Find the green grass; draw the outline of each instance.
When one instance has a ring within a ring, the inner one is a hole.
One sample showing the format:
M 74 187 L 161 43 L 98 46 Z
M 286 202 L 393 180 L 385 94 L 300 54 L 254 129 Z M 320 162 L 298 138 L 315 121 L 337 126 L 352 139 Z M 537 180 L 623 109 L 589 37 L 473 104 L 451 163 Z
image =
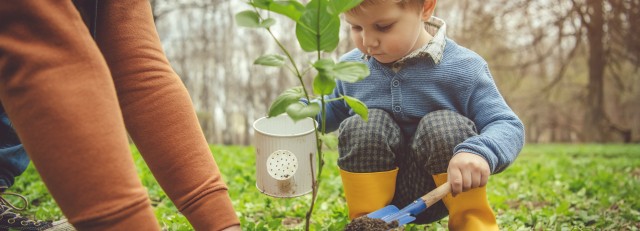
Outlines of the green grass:
M 527 145 L 515 163 L 504 172 L 490 177 L 489 190 L 489 200 L 496 213 L 502 230 L 640 230 L 640 154 L 640 145 L 559 145 Z M 254 147 L 225 147 L 213 146 L 213 153 L 227 183 L 234 206 L 245 230 L 301 230 L 310 199 L 309 195 L 291 199 L 278 199 L 263 195 L 255 187 Z M 319 199 L 315 210 L 312 230 L 339 230 L 347 224 L 347 212 L 336 164 L 337 153 L 329 151 L 326 155 L 326 167 L 323 173 Z M 168 230 L 191 230 L 186 218 L 179 214 L 157 184 L 134 148 L 133 148 L 141 179 L 147 187 L 161 225 Z M 28 170 L 18 180 L 12 191 L 22 193 L 33 202 L 29 212 L 40 219 L 55 219 L 62 215 L 31 165 Z M 428 225 L 409 225 L 406 230 L 446 230 L 446 218 L 436 223 Z

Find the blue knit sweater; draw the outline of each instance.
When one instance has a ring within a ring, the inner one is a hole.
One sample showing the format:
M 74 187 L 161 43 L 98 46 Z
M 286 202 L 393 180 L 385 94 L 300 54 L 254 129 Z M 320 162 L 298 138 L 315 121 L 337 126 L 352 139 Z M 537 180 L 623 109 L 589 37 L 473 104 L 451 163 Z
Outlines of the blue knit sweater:
M 492 173 L 501 172 L 514 161 L 524 145 L 524 128 L 522 123 L 506 103 L 494 83 L 486 62 L 477 54 L 457 44 L 450 39 L 446 39 L 443 55 L 438 65 L 430 58 L 420 58 L 407 63 L 396 72 L 380 63 L 373 58 L 365 59 L 363 54 L 357 48 L 341 57 L 341 61 L 351 61 L 362 62 L 368 65 L 371 73 L 368 77 L 354 84 L 337 80 L 337 86 L 330 98 L 335 98 L 344 95 L 355 97 L 363 102 L 370 108 L 382 109 L 389 113 L 403 130 L 405 136 L 412 137 L 421 118 L 430 112 L 446 109 L 461 114 L 474 122 L 480 135 L 471 137 L 455 147 L 454 153 L 467 152 L 483 156 L 488 162 Z M 355 114 L 343 100 L 329 102 L 327 106 L 326 131 L 335 131 L 342 121 Z M 318 122 L 322 122 L 318 115 Z

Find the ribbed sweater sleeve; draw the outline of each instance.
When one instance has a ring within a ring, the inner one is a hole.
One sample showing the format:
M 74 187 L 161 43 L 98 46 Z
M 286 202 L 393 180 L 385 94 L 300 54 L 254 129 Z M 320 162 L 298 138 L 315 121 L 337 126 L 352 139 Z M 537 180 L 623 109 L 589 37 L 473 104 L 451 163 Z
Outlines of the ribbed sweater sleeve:
M 504 170 L 514 161 L 524 145 L 524 127 L 522 123 L 512 110 L 508 106 L 498 90 L 493 80 L 486 64 L 485 64 L 470 84 L 468 89 L 464 96 L 467 100 L 466 107 L 466 116 L 474 122 L 479 133 L 475 136 L 469 138 L 454 148 L 454 153 L 467 152 L 482 155 L 488 162 L 492 173 L 498 173 Z
M 425 58 L 410 61 L 396 72 L 372 59 L 363 59 L 363 54 L 356 49 L 342 56 L 340 61 L 355 61 L 367 64 L 371 74 L 363 80 L 355 83 L 337 81 L 337 86 L 330 98 L 335 98 L 345 95 L 357 98 L 371 108 L 381 109 L 389 113 L 406 136 L 413 136 L 420 119 L 429 113 L 439 110 L 449 110 L 465 116 L 474 122 L 478 130 L 478 135 L 471 137 L 455 147 L 453 154 L 468 152 L 483 156 L 489 163 L 492 173 L 501 172 L 513 162 L 524 145 L 524 125 L 507 104 L 498 89 L 491 75 L 486 62 L 477 54 L 447 39 L 441 61 L 434 64 L 433 59 Z M 343 120 L 355 114 L 343 100 L 330 101 L 327 107 L 326 120 L 317 118 L 320 123 L 326 123 L 327 131 L 335 131 Z

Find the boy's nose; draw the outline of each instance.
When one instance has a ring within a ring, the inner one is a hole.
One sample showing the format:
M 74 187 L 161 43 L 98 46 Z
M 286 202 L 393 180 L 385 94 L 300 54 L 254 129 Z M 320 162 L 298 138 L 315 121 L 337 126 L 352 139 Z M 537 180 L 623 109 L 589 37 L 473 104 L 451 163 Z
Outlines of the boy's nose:
M 379 44 L 378 39 L 374 36 L 370 34 L 366 34 L 364 32 L 362 36 L 363 44 L 366 47 L 377 47 Z

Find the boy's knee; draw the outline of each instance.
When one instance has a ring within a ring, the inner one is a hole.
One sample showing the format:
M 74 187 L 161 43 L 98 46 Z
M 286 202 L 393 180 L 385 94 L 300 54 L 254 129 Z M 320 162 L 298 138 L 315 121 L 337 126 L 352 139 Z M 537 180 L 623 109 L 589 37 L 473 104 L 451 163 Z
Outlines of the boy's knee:
M 475 124 L 469 119 L 455 112 L 447 110 L 440 110 L 428 114 L 422 118 L 417 128 L 412 148 L 424 161 L 426 169 L 433 174 L 443 173 L 447 171 L 448 163 L 453 154 L 453 149 L 459 144 L 463 142 L 468 138 L 477 134 Z
M 377 109 L 370 109 L 369 112 L 368 121 L 364 121 L 361 117 L 357 115 L 349 117 L 340 124 L 339 133 L 339 138 L 345 140 L 345 144 L 350 142 L 363 141 L 375 143 L 394 143 L 399 141 L 401 133 L 401 131 L 399 127 L 387 112 Z
M 365 122 L 360 116 L 352 116 L 341 123 L 339 131 L 339 149 L 340 157 L 337 164 L 344 170 L 352 172 L 368 172 L 387 171 L 396 168 L 396 160 L 395 153 L 401 148 L 401 132 L 399 127 L 393 120 L 389 114 L 382 110 L 376 109 L 370 109 L 369 114 L 368 121 Z
M 389 113 L 383 110 L 379 109 L 368 109 L 368 121 L 364 121 L 359 115 L 355 115 L 350 117 L 346 119 L 341 123 L 339 128 L 341 133 L 345 130 L 348 132 L 354 129 L 379 129 L 380 127 L 384 127 L 392 125 L 395 125 L 395 127 L 398 127 Z
M 423 129 L 421 130 L 431 131 L 444 134 L 450 134 L 451 137 L 456 137 L 463 136 L 466 140 L 470 133 L 477 134 L 476 130 L 475 125 L 471 120 L 462 115 L 452 111 L 448 110 L 441 110 L 429 113 L 422 118 L 418 126 L 418 130 Z M 461 132 L 454 133 L 455 130 L 460 130 Z

